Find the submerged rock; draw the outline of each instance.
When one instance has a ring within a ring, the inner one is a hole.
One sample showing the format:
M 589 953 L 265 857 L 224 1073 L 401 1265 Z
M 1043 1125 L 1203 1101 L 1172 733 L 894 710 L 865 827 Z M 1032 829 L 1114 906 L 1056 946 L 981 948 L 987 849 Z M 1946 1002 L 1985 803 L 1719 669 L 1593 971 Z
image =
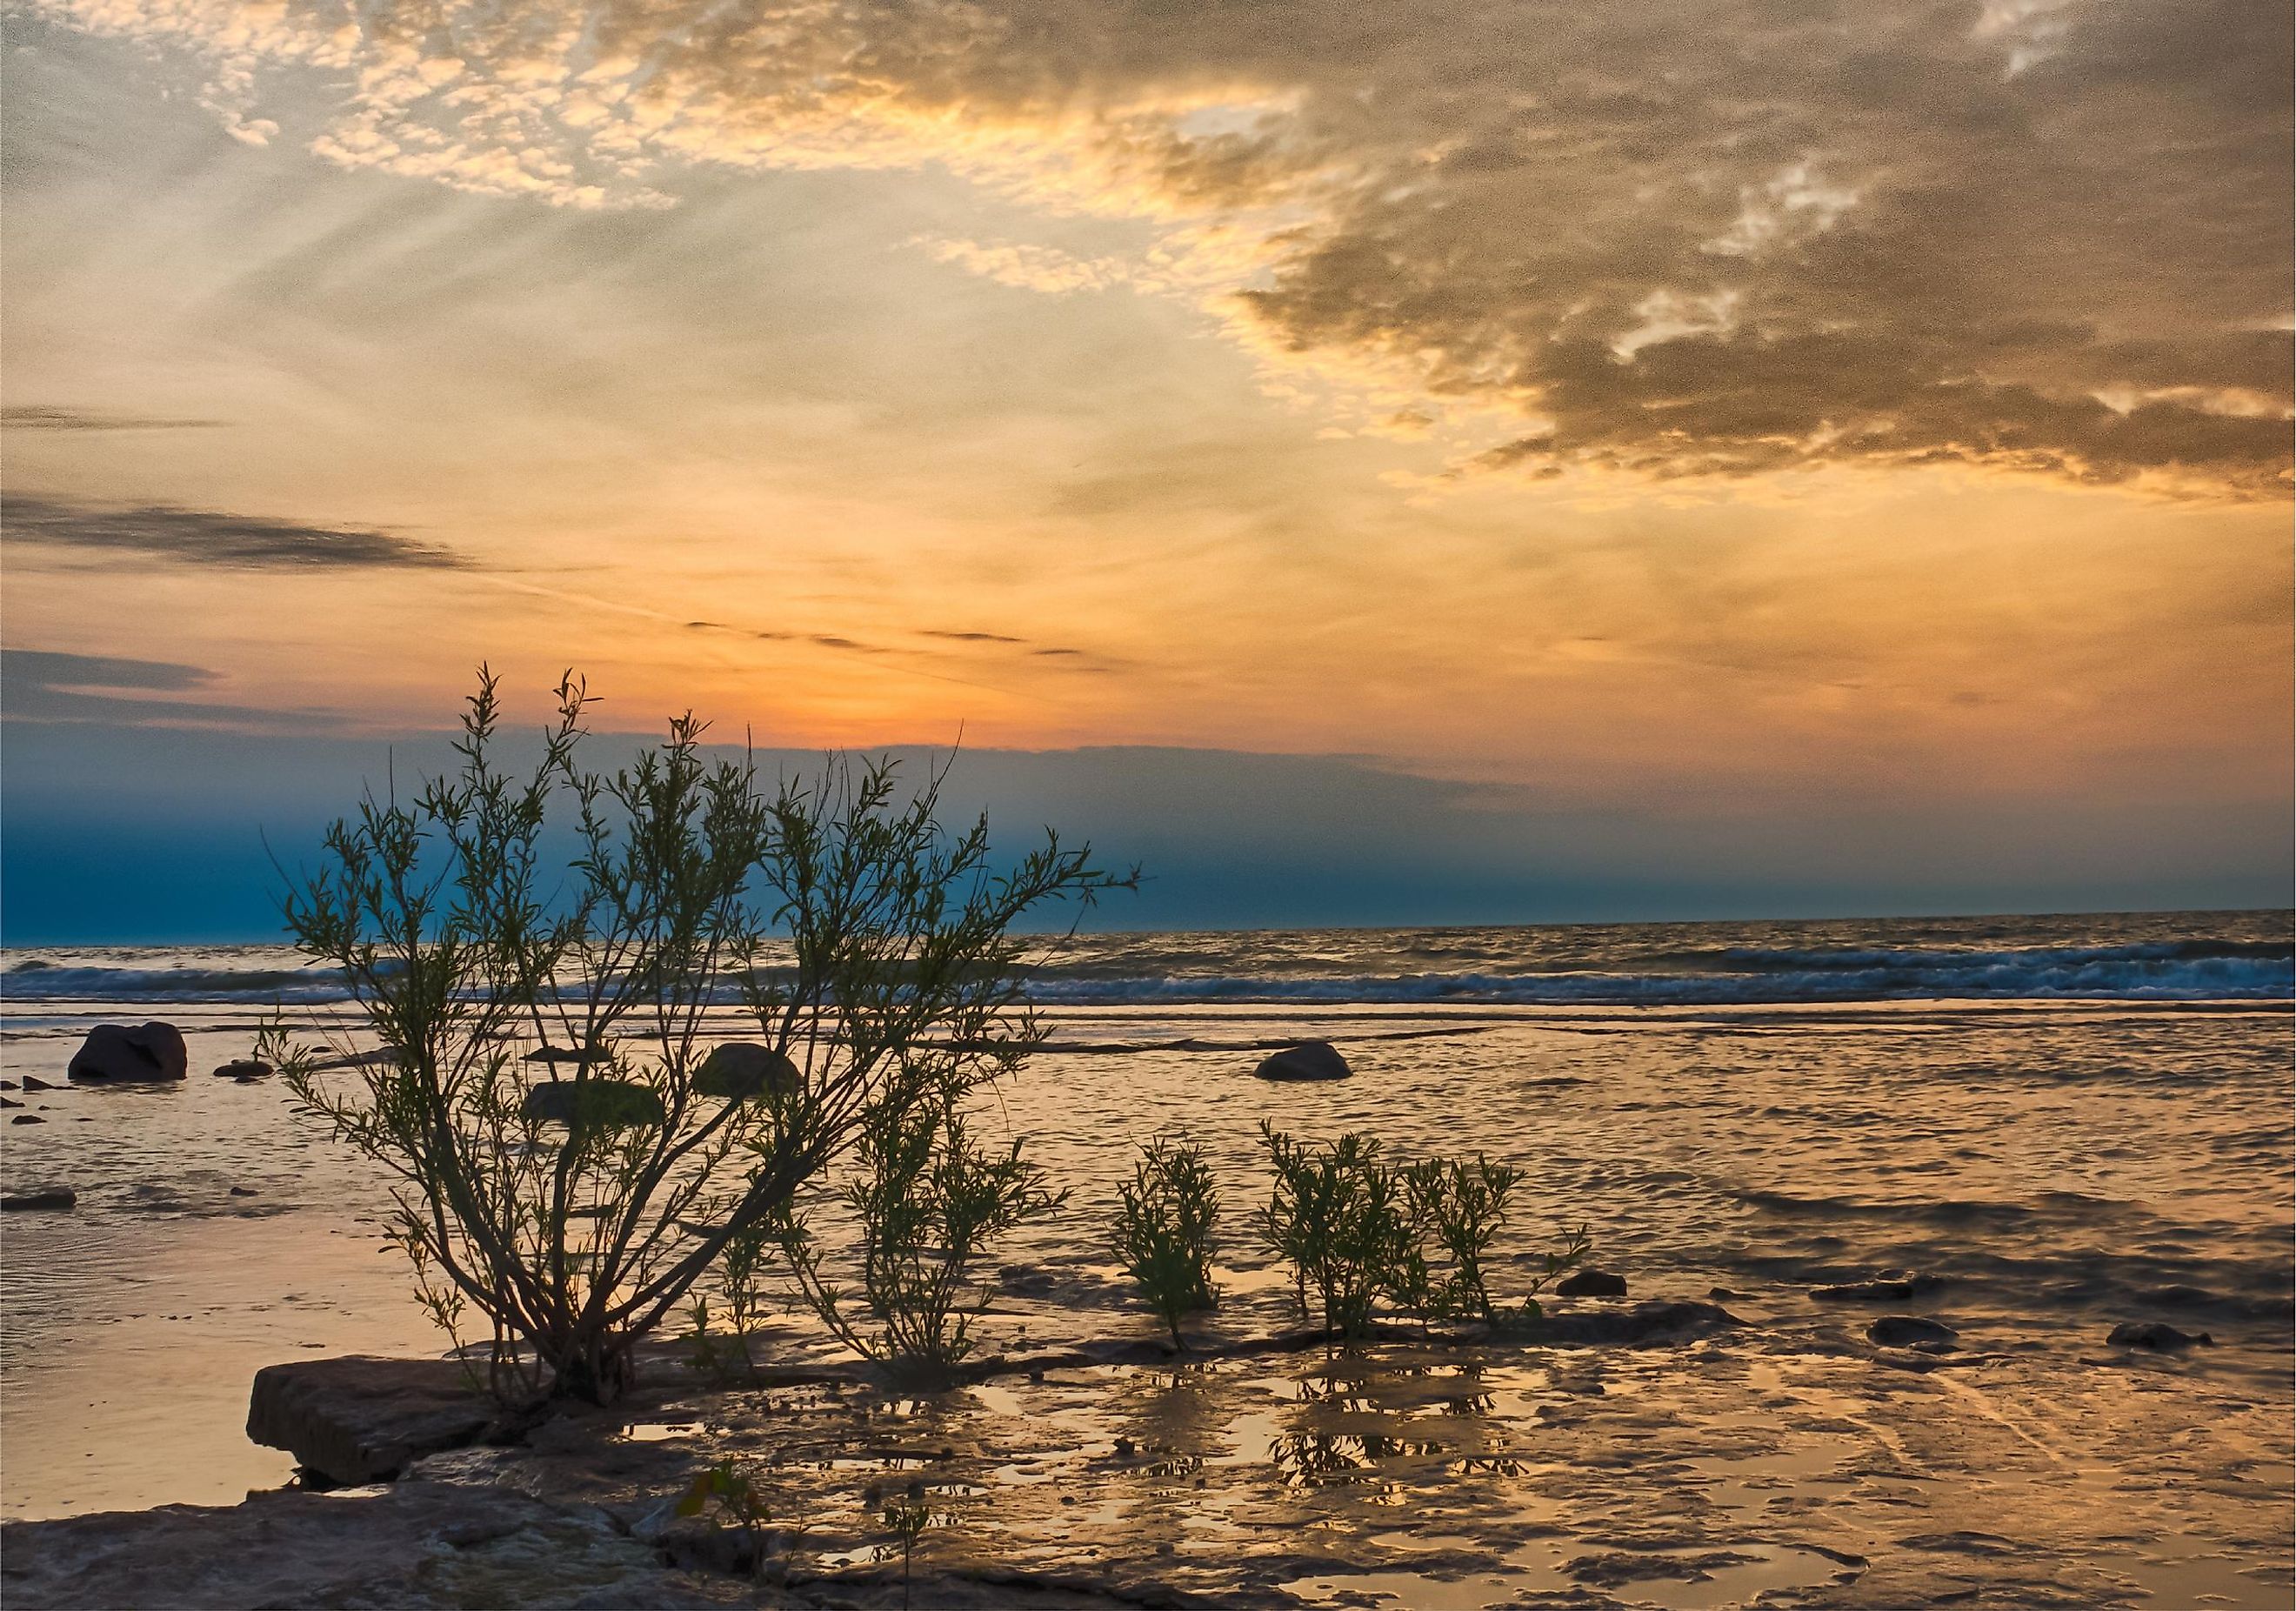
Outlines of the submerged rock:
M 2213 1346 L 2213 1339 L 2209 1333 L 2188 1333 L 2161 1322 L 2129 1322 L 2116 1326 L 2107 1338 L 2108 1345 L 2158 1352 L 2178 1352 L 2198 1344 Z
M 1641 1345 L 1652 1343 L 1678 1340 L 1744 1324 L 1726 1311 L 1710 1303 L 1647 1301 L 1627 1309 L 1592 1310 L 1548 1314 L 1529 1326 L 1528 1336 L 1537 1343 L 1564 1346 Z
M 108 1023 L 94 1026 L 67 1067 L 70 1081 L 94 1083 L 181 1081 L 187 1076 L 188 1051 L 181 1032 L 169 1023 L 153 1021 L 134 1027 Z
M 523 1101 L 521 1112 L 528 1121 L 537 1123 L 554 1122 L 582 1129 L 613 1129 L 663 1123 L 665 1114 L 660 1096 L 652 1088 L 637 1082 L 594 1078 L 578 1081 L 554 1081 L 531 1088 Z
M 729 1042 L 714 1048 L 693 1077 L 693 1090 L 700 1095 L 730 1100 L 750 1099 L 765 1094 L 785 1095 L 798 1089 L 801 1077 L 796 1065 L 786 1055 L 755 1042 Z
M 1572 1271 L 1559 1281 L 1554 1290 L 1560 1296 L 1626 1296 L 1628 1285 L 1621 1275 L 1595 1268 L 1587 1268 Z
M 1936 1348 L 1953 1345 L 1959 1335 L 1954 1327 L 1923 1316 L 1890 1315 L 1875 1319 L 1866 1329 L 1867 1338 L 1878 1345 L 1889 1347 Z
M 76 1207 L 77 1196 L 74 1189 L 62 1186 L 48 1186 L 20 1193 L 0 1196 L 0 1211 L 53 1211 L 69 1210 Z
M 1348 1078 L 1353 1073 L 1343 1056 L 1328 1042 L 1312 1041 L 1279 1050 L 1262 1060 L 1254 1072 L 1258 1079 L 1280 1081 L 1332 1081 Z
M 1869 1302 L 1905 1302 L 1946 1285 L 1941 1278 L 1890 1272 L 1874 1278 L 1812 1288 L 1808 1295 L 1815 1301 L 1847 1303 Z
M 471 1443 L 487 1434 L 498 1418 L 494 1401 L 472 1389 L 459 1362 L 348 1356 L 268 1366 L 257 1373 L 251 1392 L 246 1434 L 255 1443 L 288 1451 L 302 1465 L 336 1484 L 355 1485 L 391 1479 L 417 1457 Z

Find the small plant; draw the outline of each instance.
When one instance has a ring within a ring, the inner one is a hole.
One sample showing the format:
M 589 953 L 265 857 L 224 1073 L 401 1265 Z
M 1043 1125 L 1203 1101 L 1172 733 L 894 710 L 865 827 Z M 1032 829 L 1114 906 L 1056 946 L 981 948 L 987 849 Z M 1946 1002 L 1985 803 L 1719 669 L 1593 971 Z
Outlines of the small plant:
M 1308 1291 L 1318 1294 L 1324 1330 L 1344 1337 L 1361 1337 L 1368 1329 L 1376 1296 L 1390 1285 L 1413 1248 L 1406 1196 L 1397 1170 L 1383 1161 L 1379 1142 L 1352 1131 L 1319 1147 L 1301 1144 L 1262 1121 L 1262 1137 L 1276 1176 L 1269 1202 L 1256 1218 L 1266 1245 L 1293 1266 L 1296 1298 L 1303 1318 L 1308 1317 Z
M 916 1544 L 934 1520 L 925 1484 L 922 1478 L 911 1478 L 901 1499 L 885 1501 L 881 1513 L 883 1524 L 894 1535 L 901 1552 L 904 1611 L 911 1605 L 913 1558 Z M 865 1502 L 873 1502 L 874 1489 L 865 1499 Z
M 763 1562 L 762 1527 L 771 1518 L 767 1505 L 747 1475 L 732 1459 L 725 1459 L 696 1475 L 685 1493 L 677 1500 L 674 1513 L 681 1517 L 709 1516 L 714 1525 L 730 1522 L 741 1529 L 749 1571 L 755 1572 Z
M 857 1253 L 865 1322 L 848 1312 L 847 1295 L 826 1278 L 817 1241 L 804 1213 L 794 1207 L 778 1221 L 775 1232 L 803 1299 L 847 1345 L 864 1357 L 921 1379 L 940 1379 L 972 1350 L 971 1321 L 993 1295 L 973 1280 L 977 1265 L 998 1240 L 1025 1221 L 1056 1210 L 1066 1196 L 1046 1189 L 1044 1171 L 1023 1159 L 1018 1138 L 1001 1154 L 980 1147 L 964 1117 L 951 1107 L 884 1107 L 867 1117 L 857 1151 L 857 1169 L 839 1196 L 858 1224 Z
M 1183 1315 L 1212 1308 L 1216 1301 L 1210 1271 L 1219 1199 L 1201 1147 L 1159 1137 L 1143 1148 L 1131 1181 L 1119 1185 L 1119 1205 L 1113 1229 L 1114 1251 L 1119 1261 L 1168 1327 L 1176 1348 L 1186 1348 L 1180 1324 Z
M 1413 1257 L 1422 1274 L 1422 1311 L 1494 1319 L 1496 1315 L 1484 1275 L 1484 1259 L 1506 1221 L 1510 1198 L 1523 1179 L 1522 1170 L 1491 1162 L 1479 1152 L 1472 1160 L 1439 1157 L 1411 1165 L 1404 1172 L 1415 1226 L 1449 1257 L 1451 1270 L 1439 1286 L 1427 1281 L 1425 1260 L 1414 1251 Z
M 1262 1122 L 1262 1134 L 1275 1176 L 1269 1203 L 1257 1216 L 1262 1240 L 1292 1267 L 1296 1297 L 1303 1318 L 1310 1314 L 1307 1295 L 1312 1286 L 1320 1299 L 1325 1330 L 1343 1338 L 1365 1335 L 1379 1301 L 1417 1318 L 1423 1329 L 1432 1319 L 1470 1316 L 1493 1324 L 1542 1316 L 1536 1293 L 1585 1259 L 1592 1242 L 1583 1227 L 1542 1259 L 1520 1311 L 1502 1311 L 1490 1295 L 1486 1276 L 1487 1255 L 1507 1221 L 1510 1203 L 1524 1172 L 1479 1155 L 1397 1165 L 1384 1161 L 1379 1143 L 1353 1131 L 1321 1147 L 1301 1144 Z

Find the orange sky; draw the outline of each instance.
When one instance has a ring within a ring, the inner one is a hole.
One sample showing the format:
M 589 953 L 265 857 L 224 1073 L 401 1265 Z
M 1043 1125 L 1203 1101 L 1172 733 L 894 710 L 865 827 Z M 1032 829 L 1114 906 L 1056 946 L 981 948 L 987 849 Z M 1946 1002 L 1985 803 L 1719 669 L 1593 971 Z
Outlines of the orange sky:
M 1398 11 L 1268 5 L 1174 24 L 1166 10 L 948 4 L 882 13 L 650 3 L 374 8 L 41 0 L 10 38 L 4 390 L 9 647 L 191 670 L 47 672 L 114 720 L 340 731 L 438 724 L 484 656 L 534 693 L 577 663 L 633 727 L 686 703 L 773 744 L 1158 744 L 1365 757 L 1415 774 L 1744 813 L 1787 800 L 2180 798 L 2282 811 L 2290 791 L 2286 18 L 2251 5 L 2165 19 L 2115 4 L 1844 7 L 1824 29 L 1783 4 L 1562 12 L 1464 0 Z

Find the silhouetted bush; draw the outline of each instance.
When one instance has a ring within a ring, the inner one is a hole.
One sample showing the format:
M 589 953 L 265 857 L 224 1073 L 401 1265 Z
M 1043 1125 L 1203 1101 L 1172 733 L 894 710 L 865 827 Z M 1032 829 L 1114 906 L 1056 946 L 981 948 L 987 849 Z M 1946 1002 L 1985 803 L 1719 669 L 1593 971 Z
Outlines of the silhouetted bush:
M 340 970 L 382 1053 L 349 1064 L 268 1032 L 263 1051 L 304 1106 L 394 1175 L 395 1232 L 435 1318 L 455 1333 L 475 1309 L 489 1335 L 495 1390 L 611 1398 L 627 1381 L 632 1344 L 672 1312 L 706 1272 L 786 1216 L 798 1192 L 865 1137 L 913 1137 L 1026 1056 L 1042 1033 L 1021 993 L 1016 923 L 1047 906 L 1123 884 L 1053 837 L 1001 874 L 991 871 L 985 819 L 953 834 L 938 824 L 940 774 L 904 801 L 891 763 L 831 760 L 815 779 L 764 789 L 748 757 L 710 761 L 691 715 L 611 777 L 583 768 L 588 694 L 570 674 L 536 764 L 514 773 L 497 761 L 498 683 L 483 667 L 457 743 L 460 768 L 401 797 L 372 795 L 328 831 L 322 868 L 290 890 L 283 915 L 300 949 Z M 721 1003 L 746 1011 L 774 1077 L 699 1081 Z

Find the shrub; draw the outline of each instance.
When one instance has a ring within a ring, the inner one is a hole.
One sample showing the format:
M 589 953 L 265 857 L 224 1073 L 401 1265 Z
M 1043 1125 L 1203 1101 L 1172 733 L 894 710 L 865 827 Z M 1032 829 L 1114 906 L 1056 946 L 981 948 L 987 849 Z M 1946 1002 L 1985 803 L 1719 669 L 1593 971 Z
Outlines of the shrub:
M 942 772 L 902 801 L 892 763 L 829 760 L 816 780 L 764 790 L 749 757 L 708 760 L 691 715 L 611 777 L 584 769 L 587 690 L 570 675 L 533 766 L 514 772 L 497 761 L 498 683 L 483 667 L 457 743 L 460 766 L 404 800 L 370 795 L 328 831 L 321 870 L 292 885 L 283 904 L 288 928 L 303 951 L 340 969 L 381 1056 L 329 1061 L 274 1032 L 264 1049 L 303 1106 L 394 1176 L 395 1231 L 435 1317 L 453 1329 L 474 1309 L 491 1330 L 492 1385 L 505 1396 L 545 1392 L 605 1401 L 627 1383 L 632 1349 L 731 1248 L 783 1215 L 796 1194 L 887 1114 L 943 1111 L 1024 1058 L 1041 1033 L 1021 993 L 1018 922 L 1046 906 L 1125 884 L 1052 836 L 1000 875 L 989 871 L 986 820 L 952 835 L 937 822 Z M 713 1007 L 732 999 L 753 1020 L 775 1078 L 700 1087 Z
M 1132 1180 L 1119 1185 L 1119 1204 L 1111 1237 L 1117 1259 L 1169 1328 L 1176 1347 L 1185 1349 L 1180 1321 L 1186 1313 L 1210 1309 L 1217 1301 L 1210 1273 L 1219 1199 L 1201 1147 L 1160 1137 L 1146 1145 L 1135 1163 Z
M 1353 1131 L 1321 1147 L 1300 1144 L 1263 1121 L 1261 1132 L 1275 1176 L 1269 1204 L 1257 1215 L 1263 1242 L 1293 1266 L 1296 1299 L 1303 1318 L 1308 1317 L 1308 1291 L 1316 1291 L 1325 1329 L 1344 1336 L 1360 1336 L 1368 1329 L 1375 1297 L 1392 1278 L 1413 1246 L 1404 1194 L 1397 1171 L 1383 1161 L 1378 1142 Z
M 840 1196 L 858 1225 L 857 1258 L 866 1323 L 848 1311 L 846 1295 L 825 1278 L 821 1253 L 805 1214 L 793 1205 L 776 1223 L 776 1235 L 804 1299 L 849 1347 L 905 1375 L 940 1378 L 971 1351 L 970 1322 L 992 1295 L 972 1278 L 979 1262 L 999 1238 L 1028 1219 L 1055 1210 L 1065 1196 L 1045 1189 L 1043 1171 L 1023 1160 L 1019 1138 L 1001 1154 L 980 1148 L 957 1111 L 914 1106 L 882 1108 L 869 1114 L 857 1147 L 858 1167 Z

